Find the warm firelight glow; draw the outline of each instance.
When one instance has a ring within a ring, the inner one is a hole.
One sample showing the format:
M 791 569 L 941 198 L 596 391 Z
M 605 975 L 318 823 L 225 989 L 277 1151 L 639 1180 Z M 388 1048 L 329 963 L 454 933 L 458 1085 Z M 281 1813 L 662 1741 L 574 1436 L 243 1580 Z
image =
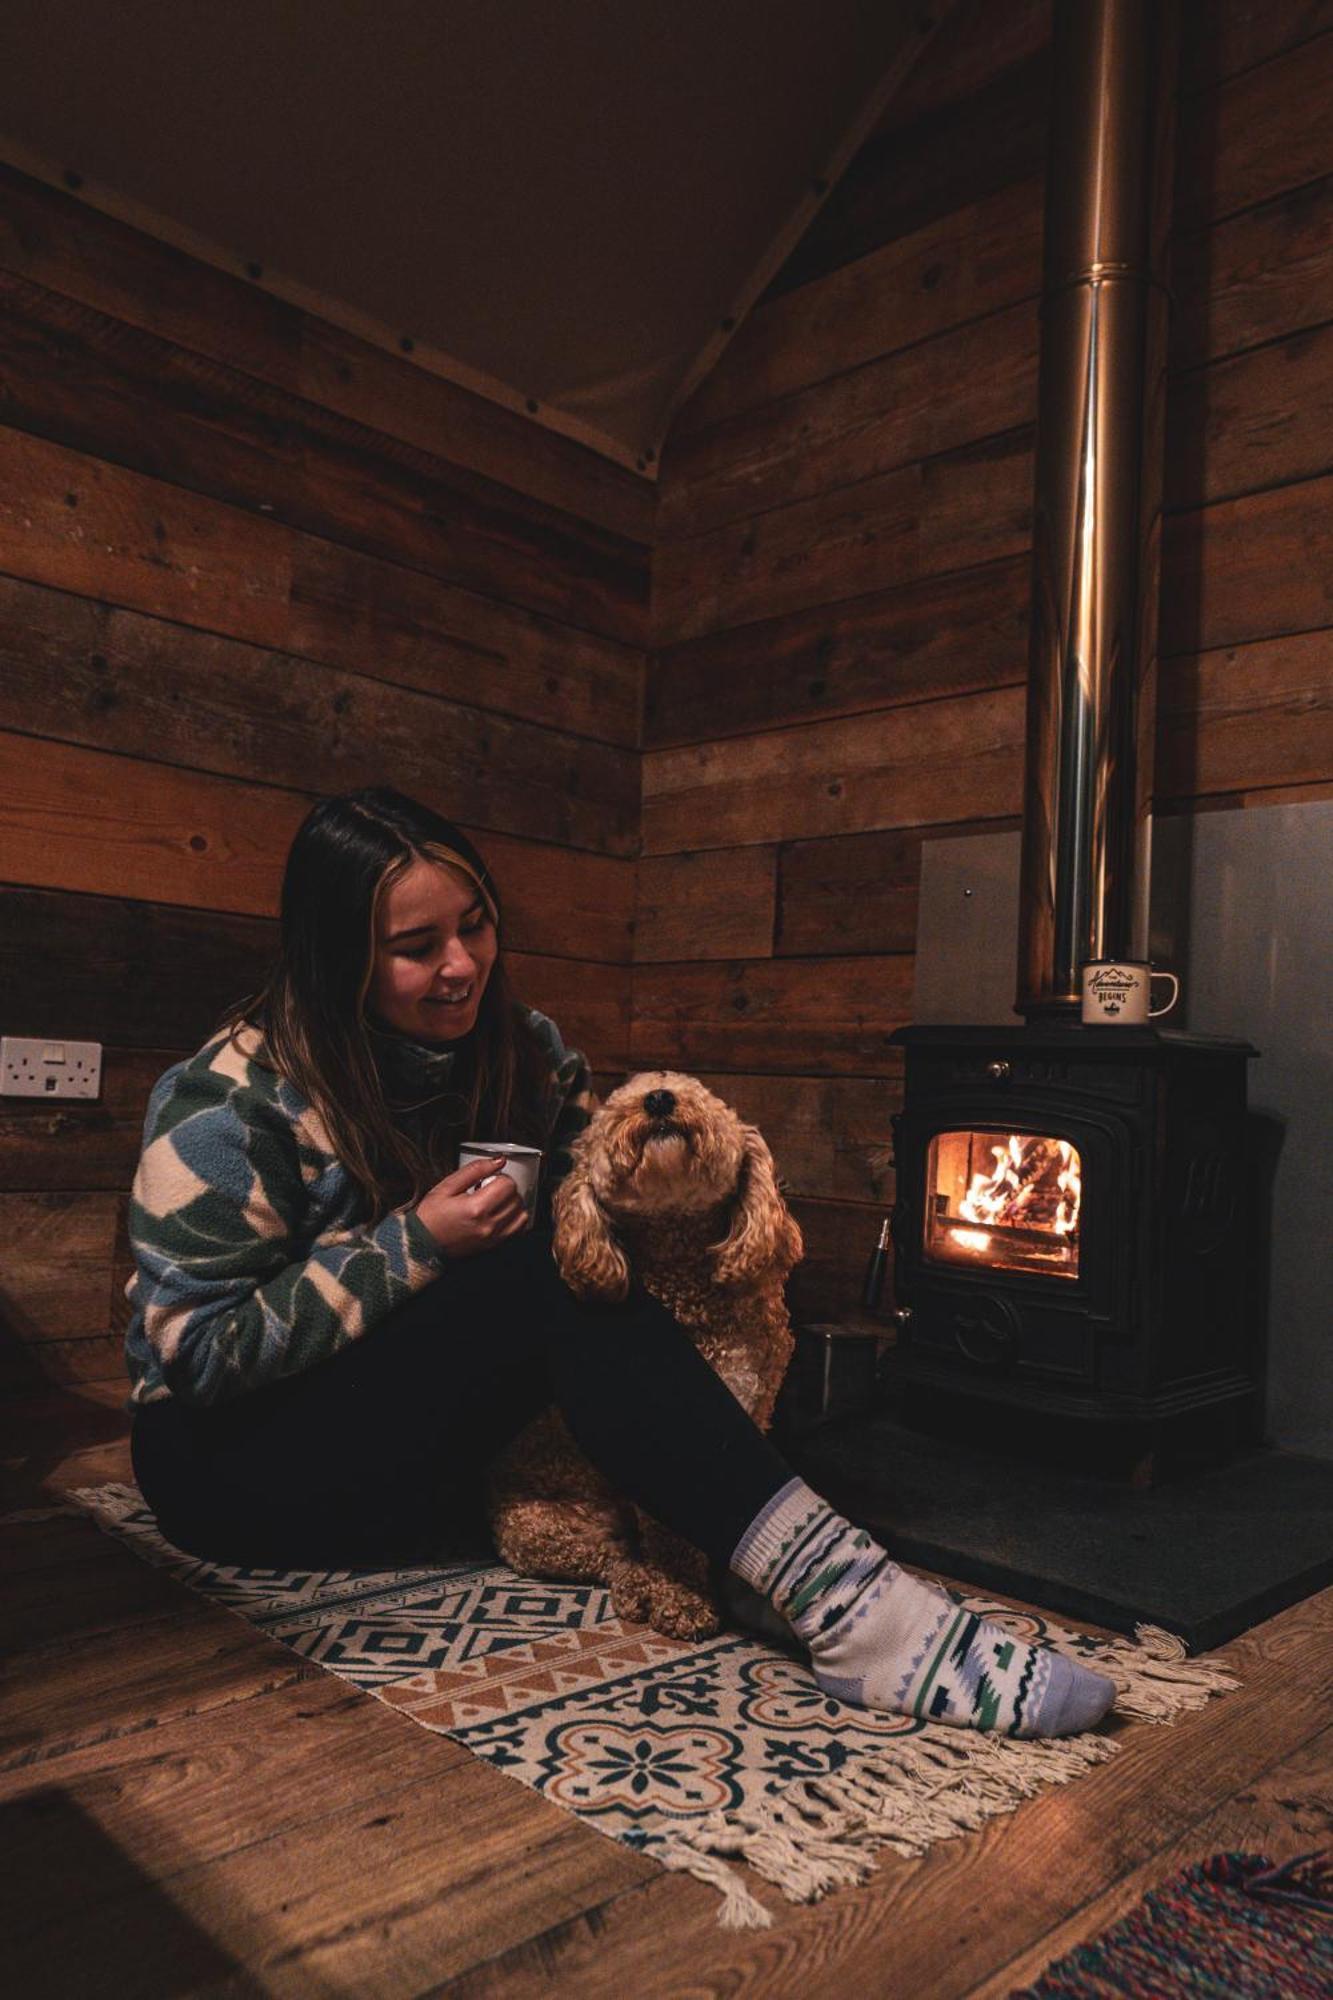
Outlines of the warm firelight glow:
M 1078 1156 L 1073 1146 L 1064 1140 L 1036 1139 L 1011 1133 L 1003 1146 L 992 1148 L 995 1165 L 991 1174 L 977 1173 L 958 1210 L 969 1221 L 993 1223 L 1035 1222 L 1061 1236 L 1071 1236 L 1077 1228 L 1081 1196 Z M 1056 1199 L 1054 1213 L 1050 1213 L 1050 1176 L 1058 1155 L 1059 1168 L 1054 1177 Z
M 972 1130 L 940 1133 L 931 1141 L 925 1249 L 941 1260 L 1074 1277 L 1078 1276 L 1081 1197 L 1081 1160 L 1072 1142 L 1053 1136 Z

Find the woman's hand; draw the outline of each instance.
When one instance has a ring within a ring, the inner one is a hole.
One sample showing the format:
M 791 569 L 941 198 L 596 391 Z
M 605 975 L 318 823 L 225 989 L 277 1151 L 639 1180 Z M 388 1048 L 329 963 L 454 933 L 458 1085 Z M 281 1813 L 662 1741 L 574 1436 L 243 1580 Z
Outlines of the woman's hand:
M 447 1257 L 465 1257 L 497 1246 L 525 1229 L 528 1219 L 525 1203 L 512 1177 L 497 1169 L 496 1159 L 473 1160 L 436 1183 L 418 1203 L 416 1212 Z M 478 1185 L 489 1178 L 487 1187 Z

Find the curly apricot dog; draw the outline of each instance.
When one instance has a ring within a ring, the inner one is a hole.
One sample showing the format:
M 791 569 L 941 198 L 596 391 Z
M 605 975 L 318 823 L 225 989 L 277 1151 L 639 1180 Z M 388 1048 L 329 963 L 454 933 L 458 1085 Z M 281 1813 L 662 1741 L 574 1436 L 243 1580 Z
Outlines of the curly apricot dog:
M 669 1308 L 758 1425 L 767 1430 L 793 1344 L 783 1293 L 784 1278 L 803 1253 L 801 1234 L 780 1193 L 769 1149 L 760 1134 L 694 1078 L 671 1071 L 637 1074 L 611 1094 L 573 1146 L 573 1168 L 554 1195 L 554 1250 L 565 1283 L 580 1297 L 611 1300 L 625 1297 L 632 1267 L 645 1289 Z M 720 1628 L 703 1554 L 618 1497 L 576 1447 L 558 1413 L 550 1410 L 525 1429 L 495 1464 L 490 1485 L 490 1519 L 500 1555 L 520 1574 L 608 1584 L 617 1616 L 681 1638 L 704 1637 Z

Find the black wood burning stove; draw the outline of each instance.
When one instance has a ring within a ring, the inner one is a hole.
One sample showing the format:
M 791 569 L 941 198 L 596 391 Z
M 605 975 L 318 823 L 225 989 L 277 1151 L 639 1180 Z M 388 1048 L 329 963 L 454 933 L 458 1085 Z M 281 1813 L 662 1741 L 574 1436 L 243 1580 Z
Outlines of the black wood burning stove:
M 1255 1051 L 1244 1043 L 1143 1028 L 912 1027 L 898 1033 L 907 1053 L 904 1109 L 894 1121 L 898 1189 L 892 1224 L 899 1341 L 887 1370 L 900 1398 L 908 1387 L 1095 1425 L 1139 1456 L 1171 1441 L 1212 1448 L 1257 1438 L 1262 1421 L 1262 1363 L 1246 1314 L 1245 1065 Z
M 906 1028 L 906 1106 L 896 1122 L 895 1284 L 902 1336 L 890 1370 L 897 1385 L 943 1389 L 982 1409 L 1005 1404 L 1087 1428 L 1128 1427 L 1147 1449 L 1187 1433 L 1209 1445 L 1254 1437 L 1260 1422 L 1260 1358 L 1246 1332 L 1244 1161 L 1247 1044 L 1128 1026 L 1080 1024 L 1081 976 L 1087 963 L 1146 961 L 1167 316 L 1165 273 L 1179 16 L 1170 0 L 1056 0 L 1051 141 L 1047 170 L 1017 1007 L 1026 1027 Z

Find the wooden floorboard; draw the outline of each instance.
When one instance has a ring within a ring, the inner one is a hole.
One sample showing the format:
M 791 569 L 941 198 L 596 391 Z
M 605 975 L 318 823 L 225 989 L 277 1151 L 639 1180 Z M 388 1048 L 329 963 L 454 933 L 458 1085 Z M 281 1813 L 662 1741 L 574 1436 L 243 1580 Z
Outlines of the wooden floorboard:
M 67 1646 L 40 1649 L 28 1655 L 13 1655 L 0 1666 L 0 1769 L 50 1760 L 90 1744 L 114 1741 L 136 1731 L 160 1728 L 165 1722 L 261 1694 L 295 1680 L 308 1680 L 320 1674 L 291 1650 L 264 1639 L 226 1612 L 190 1599 L 175 1617 L 95 1635 Z
M 196 1942 L 203 1937 L 268 1993 L 416 1994 L 651 1871 L 649 1864 L 594 1836 L 460 1749 L 396 1718 L 377 1704 L 322 1675 L 318 1683 L 244 1701 L 160 1733 L 119 1739 L 100 1760 L 85 1752 L 38 1766 L 26 1791 L 10 1780 L 0 1808 L 6 1848 L 7 1965 L 17 1993 L 61 1963 L 66 1994 L 106 1990 L 153 2000 L 164 1991 L 188 1991 Z M 137 1963 L 119 1963 L 105 1988 L 104 1950 L 124 1937 L 148 1938 L 163 1907 L 175 1913 L 176 1954 L 154 1950 Z M 68 1854 L 85 1847 L 76 1925 L 71 1925 Z
M 180 1615 L 180 1590 L 163 1571 L 153 1569 L 125 1548 L 111 1544 L 86 1515 L 26 1523 L 0 1538 L 0 1587 L 4 1592 L 6 1615 L 0 1638 L 0 1662 L 15 1653 L 31 1653 L 45 1646 L 69 1646 L 102 1632 L 123 1630 L 132 1624 Z
M 96 1824 L 149 1880 L 163 1888 L 177 1874 L 209 1863 L 332 1811 L 353 1791 L 363 1802 L 406 1781 L 410 1763 L 392 1716 L 331 1676 L 322 1675 L 147 1729 L 68 1751 L 41 1769 L 24 1766 L 0 1773 L 0 1809 L 10 1830 L 10 1862 L 0 1878 L 8 1938 L 39 1939 L 53 1935 L 69 1917 L 68 1889 L 60 1863 L 61 1821 L 77 1814 Z M 79 1902 L 81 1924 L 122 1886 L 116 1875 L 82 1877 Z M 55 1794 L 64 1802 L 60 1813 L 38 1806 Z
M 1292 1755 L 1327 1722 L 1333 1690 L 1333 1590 L 1233 1641 L 1219 1656 L 1233 1662 L 1246 1686 L 1172 1725 L 1116 1724 L 1122 1752 L 1068 1787 L 1050 1789 L 963 1839 L 941 1843 L 919 1860 L 884 1856 L 869 1883 L 792 1912 L 772 1892 L 760 1892 L 779 1920 L 770 1932 L 729 1933 L 679 1922 L 672 1908 L 677 1884 L 660 1879 L 553 1933 L 458 1981 L 451 1992 L 469 1997 L 574 1993 L 590 1997 L 632 1989 L 670 1993 L 769 1995 L 902 1994 L 946 2000 L 966 1993 L 1132 1868 L 1142 1864 L 1283 1757 Z
M 995 1975 L 973 1988 L 967 2000 L 1005 2000 L 1014 1989 L 1033 1982 L 1051 1962 L 1124 1917 L 1146 1893 L 1175 1871 L 1214 1853 L 1236 1849 L 1261 1852 L 1280 1863 L 1328 1846 L 1333 1840 L 1333 1730 L 1332 1726 L 1307 1741 L 1293 1754 L 1281 1759 L 1188 1827 L 1185 1833 L 1155 1852 L 1149 1861 L 1121 1876 L 1110 1888 L 1084 1905 L 1074 1918 L 1042 1936 Z
M 715 1892 L 687 1877 L 665 1874 L 441 1738 L 432 1735 L 145 1565 L 83 1519 L 58 1512 L 65 1490 L 130 1476 L 122 1431 L 95 1413 L 67 1437 L 38 1411 L 20 1438 L 0 1436 L 10 1498 L 28 1517 L 0 1525 L 0 1582 L 8 1613 L 0 1669 L 0 1953 L 13 1990 L 33 1994 L 371 1996 L 668 1996 L 913 1996 L 913 2000 L 998 2000 L 1072 1945 L 1104 1928 L 1175 1867 L 1226 1846 L 1299 1853 L 1333 1839 L 1333 1590 L 1286 1612 L 1222 1649 L 1246 1685 L 1170 1727 L 1120 1723 L 1121 1753 L 1084 1777 L 914 1861 L 885 1855 L 866 1885 L 799 1909 L 757 1884 L 776 1921 L 770 1932 L 722 1932 Z

